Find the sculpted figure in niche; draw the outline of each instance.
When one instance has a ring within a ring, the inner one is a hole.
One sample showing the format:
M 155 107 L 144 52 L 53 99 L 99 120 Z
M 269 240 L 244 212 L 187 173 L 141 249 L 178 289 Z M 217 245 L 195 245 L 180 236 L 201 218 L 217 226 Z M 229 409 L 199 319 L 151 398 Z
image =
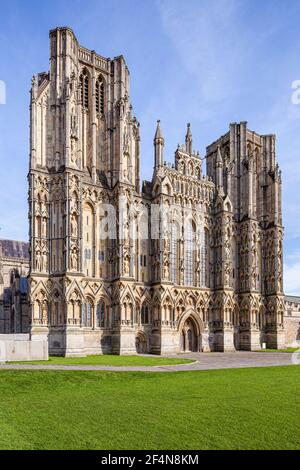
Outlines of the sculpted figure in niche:
M 71 117 L 71 133 L 72 137 L 77 137 L 77 118 L 76 114 L 72 114 Z
M 169 278 L 169 268 L 168 264 L 165 264 L 164 267 L 164 278 L 167 279 Z
M 73 250 L 71 254 L 71 269 L 75 271 L 77 270 L 77 255 L 76 250 Z
M 37 251 L 36 256 L 36 270 L 39 271 L 41 270 L 41 255 L 40 251 Z
M 43 302 L 42 307 L 42 319 L 43 323 L 47 323 L 48 313 L 48 307 L 46 302 Z
M 76 214 L 73 214 L 71 220 L 71 233 L 72 237 L 77 237 L 77 232 L 78 234 L 77 227 L 77 218 Z
M 129 262 L 129 257 L 127 256 L 125 256 L 124 263 L 124 272 L 125 274 L 129 274 L 130 263 Z
M 71 161 L 72 163 L 76 163 L 76 142 L 74 138 L 72 138 L 71 141 Z
M 226 259 L 230 259 L 230 243 L 228 239 L 227 238 L 225 245 L 225 247 Z
M 44 250 L 42 257 L 42 269 L 43 271 L 47 271 L 48 260 L 47 258 L 47 254 Z
M 71 211 L 76 211 L 78 206 L 76 198 L 75 199 L 74 195 L 71 201 Z
M 166 234 L 164 240 L 164 247 L 165 251 L 170 251 L 170 239 L 168 235 L 169 234 Z
M 124 240 L 127 241 L 128 241 L 129 237 L 129 224 L 130 223 L 126 222 L 124 228 Z
M 47 219 L 44 217 L 42 220 L 42 235 L 43 237 L 47 237 Z

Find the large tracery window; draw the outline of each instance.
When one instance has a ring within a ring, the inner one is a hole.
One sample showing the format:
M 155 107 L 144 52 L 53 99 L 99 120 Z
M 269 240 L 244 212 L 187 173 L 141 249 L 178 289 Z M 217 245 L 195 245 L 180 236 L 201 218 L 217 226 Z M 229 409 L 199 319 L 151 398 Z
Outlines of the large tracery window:
M 149 322 L 149 309 L 148 305 L 144 303 L 142 306 L 141 313 L 141 323 L 144 324 L 148 324 Z
M 87 71 L 84 69 L 80 77 L 80 86 L 81 98 L 82 106 L 86 109 L 88 109 L 89 105 L 89 79 Z
M 105 303 L 102 301 L 100 301 L 97 306 L 97 327 L 102 328 L 104 327 L 105 321 Z
M 93 323 L 93 319 L 92 321 L 93 315 L 93 305 L 91 301 L 89 300 L 87 300 L 87 302 L 82 304 L 81 315 L 81 325 L 85 327 L 92 327 Z
M 174 222 L 172 225 L 171 232 L 171 281 L 176 284 L 178 283 L 178 268 L 177 264 L 178 252 L 177 248 L 178 244 L 178 239 L 179 231 L 177 226 Z
M 88 327 L 92 327 L 92 317 L 93 307 L 91 302 L 89 301 L 88 300 L 87 307 L 87 312 L 86 321 L 87 319 L 86 326 Z
M 98 77 L 100 78 L 96 81 L 96 99 L 95 97 L 96 103 L 96 112 L 102 115 L 104 114 L 104 83 L 102 77 Z
M 209 243 L 209 239 L 208 230 L 204 229 L 201 234 L 200 247 L 200 287 L 208 287 L 208 279 L 209 275 L 208 268 L 208 263 Z
M 195 233 L 192 221 L 189 221 L 186 228 L 185 233 L 185 245 L 184 249 L 185 253 L 184 252 L 185 263 L 184 267 L 185 279 L 185 285 L 194 285 L 194 237 Z

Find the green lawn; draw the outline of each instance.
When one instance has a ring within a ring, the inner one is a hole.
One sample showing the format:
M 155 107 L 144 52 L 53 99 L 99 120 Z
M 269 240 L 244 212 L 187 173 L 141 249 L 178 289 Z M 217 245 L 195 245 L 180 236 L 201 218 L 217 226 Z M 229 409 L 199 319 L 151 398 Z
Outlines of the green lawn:
M 300 366 L 281 367 L 164 373 L 71 371 L 44 371 L 0 370 L 0 449 L 300 449 Z
M 108 355 L 91 355 L 84 357 L 74 357 L 70 358 L 53 356 L 47 361 L 30 361 L 22 362 L 18 361 L 15 363 L 32 364 L 59 365 L 92 365 L 115 366 L 156 366 L 184 364 L 187 364 L 195 362 L 194 360 L 181 358 L 172 358 L 156 356 L 146 356 L 136 355 L 130 356 Z
M 255 352 L 277 352 L 292 353 L 300 350 L 300 348 L 294 348 L 288 347 L 290 348 L 280 349 L 264 349 L 258 350 Z

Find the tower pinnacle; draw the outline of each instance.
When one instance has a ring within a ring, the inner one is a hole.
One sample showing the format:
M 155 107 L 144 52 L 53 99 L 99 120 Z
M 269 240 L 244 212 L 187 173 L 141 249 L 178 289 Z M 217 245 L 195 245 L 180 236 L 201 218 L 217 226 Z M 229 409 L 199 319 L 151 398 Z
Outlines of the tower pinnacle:
M 156 132 L 154 138 L 155 161 L 155 167 L 158 167 L 163 165 L 163 159 L 164 139 L 162 133 L 162 131 L 160 125 L 160 120 L 157 121 L 157 125 Z
M 191 155 L 192 153 L 192 136 L 190 127 L 190 123 L 188 123 L 187 126 L 187 133 L 185 138 L 186 148 L 186 152 Z

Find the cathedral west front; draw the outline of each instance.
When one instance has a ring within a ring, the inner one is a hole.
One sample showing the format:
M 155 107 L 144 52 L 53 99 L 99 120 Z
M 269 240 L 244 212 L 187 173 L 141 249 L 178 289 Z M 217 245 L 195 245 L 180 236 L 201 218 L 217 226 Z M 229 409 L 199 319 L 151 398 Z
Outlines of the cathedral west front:
M 32 339 L 47 338 L 50 354 L 71 356 L 108 353 L 125 354 L 146 353 L 161 354 L 185 351 L 215 351 L 260 350 L 264 342 L 269 349 L 285 347 L 284 316 L 285 309 L 282 278 L 282 252 L 281 173 L 276 162 L 275 135 L 260 135 L 249 129 L 246 122 L 230 124 L 228 132 L 209 145 L 203 157 L 194 150 L 191 125 L 187 126 L 184 144 L 177 147 L 173 164 L 165 163 L 163 126 L 158 120 L 154 140 L 154 168 L 151 180 L 140 182 L 140 126 L 129 99 L 129 72 L 123 56 L 107 59 L 81 46 L 70 28 L 58 28 L 50 32 L 50 71 L 33 76 L 30 109 L 29 220 L 30 230 L 28 293 L 29 313 L 29 329 Z M 206 160 L 206 175 L 202 167 Z

